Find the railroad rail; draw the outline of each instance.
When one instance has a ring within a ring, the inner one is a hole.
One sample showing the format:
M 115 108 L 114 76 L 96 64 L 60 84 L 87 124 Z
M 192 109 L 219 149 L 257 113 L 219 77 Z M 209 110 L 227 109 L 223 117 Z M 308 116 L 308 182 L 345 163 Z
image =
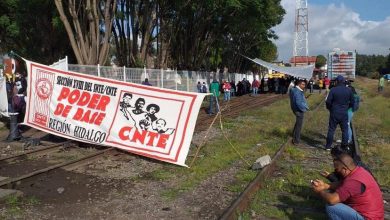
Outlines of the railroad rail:
M 253 196 L 261 187 L 265 181 L 276 168 L 276 161 L 278 161 L 283 154 L 284 151 L 289 142 L 291 142 L 291 138 L 288 138 L 286 142 L 281 145 L 273 157 L 270 164 L 263 168 L 251 182 L 247 186 L 245 189 L 231 204 L 222 214 L 219 218 L 221 220 L 229 220 L 237 218 L 237 213 L 240 213 L 246 210 L 250 204 Z M 323 99 L 312 111 L 317 111 L 320 106 L 324 103 L 325 99 Z
M 53 152 L 58 151 L 58 148 L 61 148 L 69 146 L 72 142 L 70 141 L 66 141 L 64 142 L 58 143 L 49 145 L 42 148 L 37 149 L 29 151 L 14 155 L 11 155 L 6 157 L 0 158 L 0 162 L 4 161 L 11 160 L 19 158 L 23 158 L 29 156 L 33 156 L 47 154 Z
M 245 100 L 233 99 L 228 102 L 219 102 L 221 103 L 220 107 L 223 114 L 225 118 L 228 117 L 233 117 L 239 115 L 242 111 L 250 109 L 259 106 L 265 106 L 270 104 L 282 98 L 288 97 L 289 96 L 276 95 L 274 94 L 270 95 L 262 95 L 254 97 L 246 95 L 241 97 Z M 201 131 L 206 130 L 212 121 L 214 117 L 211 117 L 207 114 L 203 112 L 198 117 L 196 126 L 194 131 Z
M 73 169 L 86 164 L 96 159 L 106 153 L 115 150 L 115 148 L 106 148 L 108 149 L 101 150 L 83 157 L 68 161 L 63 162 L 59 164 L 57 164 L 38 170 L 22 175 L 17 177 L 4 179 L 3 181 L 0 181 L 0 187 L 5 186 L 7 186 L 13 188 L 15 187 L 15 183 L 36 176 L 40 174 L 46 173 L 53 170 L 61 168 L 68 169 Z

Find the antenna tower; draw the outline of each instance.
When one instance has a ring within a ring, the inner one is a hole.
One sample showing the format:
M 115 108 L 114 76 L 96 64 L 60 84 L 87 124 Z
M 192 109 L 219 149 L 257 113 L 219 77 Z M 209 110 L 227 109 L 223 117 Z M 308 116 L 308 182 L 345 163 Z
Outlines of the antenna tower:
M 295 25 L 295 29 L 294 34 L 295 32 L 294 41 L 294 48 L 293 52 L 294 64 L 296 65 L 295 59 L 298 55 L 299 56 L 305 57 L 306 61 L 307 64 L 308 62 L 308 15 L 307 0 L 296 0 L 296 10 Z

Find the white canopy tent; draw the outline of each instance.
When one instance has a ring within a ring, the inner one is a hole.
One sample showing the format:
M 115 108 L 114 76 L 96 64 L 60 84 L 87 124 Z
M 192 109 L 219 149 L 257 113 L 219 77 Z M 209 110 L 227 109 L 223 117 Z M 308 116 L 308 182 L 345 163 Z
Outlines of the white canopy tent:
M 295 67 L 288 67 L 278 66 L 274 64 L 267 62 L 257 58 L 253 59 L 246 57 L 248 59 L 262 66 L 275 71 L 290 75 L 296 77 L 308 79 L 312 78 L 313 71 L 314 69 L 314 65 L 303 66 Z

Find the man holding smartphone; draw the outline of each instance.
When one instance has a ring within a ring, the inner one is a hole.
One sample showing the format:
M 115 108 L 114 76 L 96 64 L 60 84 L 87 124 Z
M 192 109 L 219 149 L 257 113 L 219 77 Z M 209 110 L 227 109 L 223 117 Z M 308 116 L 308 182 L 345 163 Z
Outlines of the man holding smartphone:
M 333 160 L 335 171 L 341 178 L 341 181 L 329 184 L 317 179 L 311 182 L 313 190 L 328 203 L 326 209 L 329 219 L 354 219 L 358 220 L 371 219 L 384 219 L 384 205 L 381 191 L 377 183 L 371 174 L 362 167 L 356 165 L 352 157 L 346 153 L 343 153 Z

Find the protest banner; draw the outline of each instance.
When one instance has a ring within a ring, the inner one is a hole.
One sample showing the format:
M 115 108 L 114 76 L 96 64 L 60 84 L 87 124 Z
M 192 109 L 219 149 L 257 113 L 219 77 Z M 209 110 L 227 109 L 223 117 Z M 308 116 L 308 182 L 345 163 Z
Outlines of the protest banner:
M 9 117 L 8 110 L 8 103 L 6 87 L 6 78 L 1 76 L 0 77 L 0 115 L 2 116 Z
M 24 124 L 66 138 L 88 143 L 116 147 L 140 155 L 186 167 L 185 161 L 190 145 L 200 107 L 205 94 L 177 91 L 129 83 L 72 72 L 60 70 L 36 63 L 26 61 L 28 72 L 28 95 L 26 113 Z

